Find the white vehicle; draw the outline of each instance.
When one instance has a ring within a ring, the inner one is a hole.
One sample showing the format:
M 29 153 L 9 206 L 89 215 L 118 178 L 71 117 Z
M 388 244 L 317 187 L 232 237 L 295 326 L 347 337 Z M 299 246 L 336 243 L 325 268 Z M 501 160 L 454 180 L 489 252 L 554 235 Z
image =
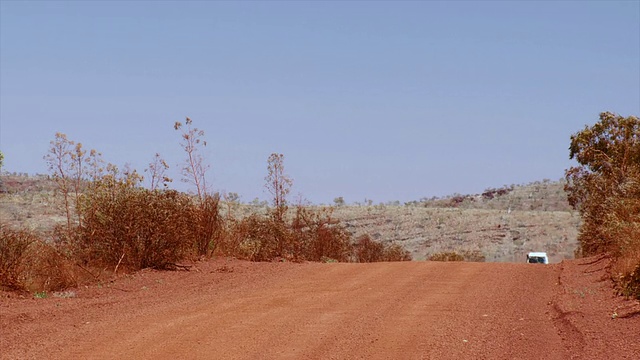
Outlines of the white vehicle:
M 547 252 L 529 252 L 527 255 L 527 263 L 535 263 L 548 264 L 548 257 L 546 253 Z

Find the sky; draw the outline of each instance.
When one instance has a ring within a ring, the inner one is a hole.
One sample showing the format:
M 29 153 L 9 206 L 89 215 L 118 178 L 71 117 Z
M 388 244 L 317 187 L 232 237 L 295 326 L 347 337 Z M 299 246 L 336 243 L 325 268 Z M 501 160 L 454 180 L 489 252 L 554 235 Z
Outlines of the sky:
M 329 204 L 341 196 L 347 203 L 409 201 L 424 197 L 479 193 L 490 187 L 562 178 L 566 169 L 573 165 L 568 150 L 570 135 L 597 121 L 600 112 L 609 111 L 625 116 L 640 116 L 640 1 L 568 1 L 339 2 L 89 1 L 0 1 L 0 150 L 5 154 L 4 172 L 48 173 L 44 157 L 57 131 L 103 154 L 108 163 L 144 170 L 157 152 L 169 163 L 174 189 L 194 190 L 180 180 L 179 168 L 185 157 L 173 124 L 190 116 L 194 126 L 204 131 L 207 145 L 201 152 L 208 166 L 207 181 L 212 191 L 236 192 L 244 202 L 270 199 L 264 187 L 269 154 L 283 153 L 286 173 L 294 180 L 290 198 Z

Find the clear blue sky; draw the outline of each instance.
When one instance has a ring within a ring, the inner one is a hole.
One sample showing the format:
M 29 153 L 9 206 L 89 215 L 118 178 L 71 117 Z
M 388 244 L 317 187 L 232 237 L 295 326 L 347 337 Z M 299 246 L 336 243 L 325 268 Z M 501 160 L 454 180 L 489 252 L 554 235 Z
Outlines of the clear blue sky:
M 483 192 L 484 188 L 561 178 L 569 165 L 568 148 L 570 135 L 597 121 L 599 112 L 610 111 L 625 115 L 640 115 L 640 1 L 363 2 L 188 2 L 152 1 L 22 2 L 0 1 L 0 148 L 5 154 L 5 171 L 47 173 L 44 157 L 56 132 L 63 132 L 86 147 L 100 150 L 109 162 L 144 169 L 157 151 L 171 164 L 175 187 L 182 188 L 176 168 L 183 157 L 173 123 L 189 116 L 205 133 L 209 144 L 204 154 L 211 167 L 208 179 L 214 190 L 240 193 L 242 201 L 269 198 L 263 188 L 267 157 L 273 152 L 284 153 L 286 170 L 294 180 L 292 201 L 298 194 L 315 203 L 330 203 L 340 195 L 349 203 L 371 198 L 376 202 L 416 200 L 425 196 Z

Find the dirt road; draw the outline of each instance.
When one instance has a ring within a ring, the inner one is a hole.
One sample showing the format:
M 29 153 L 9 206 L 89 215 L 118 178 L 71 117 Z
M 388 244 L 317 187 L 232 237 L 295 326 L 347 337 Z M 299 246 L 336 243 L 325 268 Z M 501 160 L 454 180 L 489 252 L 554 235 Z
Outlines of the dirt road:
M 577 263 L 549 265 L 415 262 L 366 264 L 323 264 L 249 263 L 237 261 L 219 260 L 197 264 L 197 271 L 183 272 L 144 271 L 101 286 L 94 286 L 44 299 L 24 299 L 5 295 L 1 300 L 1 357 L 5 359 L 30 358 L 67 359 L 532 359 L 601 359 L 637 359 L 640 354 L 640 316 L 635 316 L 638 304 L 612 297 L 609 285 L 599 280 L 599 264 Z

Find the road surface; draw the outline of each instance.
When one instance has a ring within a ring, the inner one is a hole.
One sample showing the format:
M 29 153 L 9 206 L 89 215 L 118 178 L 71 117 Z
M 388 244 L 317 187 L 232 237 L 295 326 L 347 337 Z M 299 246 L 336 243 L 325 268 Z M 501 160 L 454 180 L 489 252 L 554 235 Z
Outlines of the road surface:
M 611 313 L 586 312 L 584 302 L 601 293 L 596 282 L 592 297 L 588 286 L 563 284 L 563 265 L 416 262 L 367 264 L 271 263 L 256 264 L 232 260 L 218 260 L 199 264 L 189 272 L 161 272 L 149 270 L 123 277 L 111 283 L 79 289 L 72 293 L 60 293 L 45 299 L 21 299 L 11 295 L 0 301 L 2 313 L 2 358 L 93 359 L 572 359 L 595 359 L 614 354 L 616 358 L 633 358 L 640 353 L 640 316 L 611 320 Z M 618 343 L 607 340 L 605 336 L 613 336 Z M 604 325 L 588 325 L 602 320 Z M 582 324 L 585 317 L 595 320 Z M 614 321 L 618 332 L 612 335 Z M 636 328 L 635 334 L 623 334 Z M 583 293 L 573 292 L 571 285 Z

